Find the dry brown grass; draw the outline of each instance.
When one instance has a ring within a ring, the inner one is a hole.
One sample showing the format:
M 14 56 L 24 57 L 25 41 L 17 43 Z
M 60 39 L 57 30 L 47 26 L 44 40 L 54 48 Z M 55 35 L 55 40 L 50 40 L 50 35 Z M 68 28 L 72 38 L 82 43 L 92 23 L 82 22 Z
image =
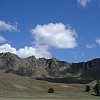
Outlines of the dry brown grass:
M 89 99 L 100 99 L 100 97 L 98 97 L 91 95 L 92 91 L 88 93 L 84 92 L 85 86 L 84 84 L 70 84 L 56 83 L 52 83 L 44 81 L 31 79 L 26 77 L 22 77 L 17 75 L 11 74 L 6 74 L 2 72 L 0 72 L 0 100 L 27 100 L 42 99 L 40 100 L 46 99 L 44 100 L 50 99 L 48 100 L 53 99 L 58 99 L 56 100 L 61 99 L 59 100 L 66 99 L 83 99 L 81 100 L 86 99 L 84 100 Z M 52 94 L 48 93 L 48 89 L 52 87 L 56 91 Z

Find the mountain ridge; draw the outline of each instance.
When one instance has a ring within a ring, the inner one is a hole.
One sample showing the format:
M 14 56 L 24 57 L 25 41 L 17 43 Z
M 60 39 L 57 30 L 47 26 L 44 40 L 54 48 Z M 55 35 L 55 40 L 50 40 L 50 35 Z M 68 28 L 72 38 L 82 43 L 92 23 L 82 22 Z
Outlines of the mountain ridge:
M 31 56 L 26 58 L 21 58 L 14 54 L 12 54 L 8 52 L 9 53 L 0 53 L 0 70 L 3 70 L 5 74 L 6 73 L 11 73 L 19 75 L 24 77 L 25 76 L 36 79 L 47 80 L 45 81 L 56 82 L 61 82 L 66 83 L 70 82 L 75 83 L 79 82 L 80 83 L 85 83 L 98 79 L 100 79 L 100 58 L 96 58 L 86 62 L 72 63 L 67 62 L 65 61 L 61 61 L 55 58 L 54 57 L 50 59 L 42 58 L 36 59 L 35 56 Z

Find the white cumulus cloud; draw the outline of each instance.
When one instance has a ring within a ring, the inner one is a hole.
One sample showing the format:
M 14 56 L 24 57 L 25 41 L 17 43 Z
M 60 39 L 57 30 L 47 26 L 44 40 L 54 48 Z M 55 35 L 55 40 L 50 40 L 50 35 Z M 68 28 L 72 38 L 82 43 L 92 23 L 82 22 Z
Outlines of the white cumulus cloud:
M 31 31 L 34 37 L 34 45 L 29 47 L 27 46 L 26 46 L 22 48 L 20 48 L 17 50 L 9 44 L 4 44 L 0 46 L 0 53 L 3 52 L 10 52 L 15 54 L 19 56 L 20 57 L 25 58 L 33 55 L 37 58 L 45 57 L 46 58 L 51 58 L 51 54 L 50 49 L 55 48 L 59 49 L 66 48 L 66 49 L 71 48 L 75 48 L 77 45 L 76 39 L 77 35 L 76 31 L 73 29 L 69 27 L 66 27 L 64 24 L 60 23 L 52 24 L 54 23 L 50 23 L 46 25 L 38 25 L 33 29 Z
M 19 31 L 17 28 L 17 23 L 12 24 L 9 22 L 7 22 L 0 20 L 0 30 L 5 31 L 9 31 L 14 32 Z
M 94 41 L 99 45 L 100 45 L 100 38 L 99 38 Z
M 3 44 L 5 45 L 1 45 L 0 48 L 0 53 L 1 53 L 4 52 L 2 53 L 8 52 L 16 54 L 17 52 L 15 48 L 14 48 L 9 44 Z
M 41 46 L 37 47 L 39 46 L 35 47 L 31 47 L 25 46 L 27 47 L 21 48 L 17 51 L 17 55 L 20 57 L 25 58 L 33 55 L 37 58 L 43 58 L 41 57 L 50 58 L 51 56 L 51 55 L 48 51 L 47 49 L 49 49 L 45 46 Z
M 87 4 L 91 2 L 91 0 L 77 0 L 78 4 L 84 8 L 88 5 Z
M 48 23 L 50 24 L 41 25 L 37 25 L 33 30 L 32 28 L 32 32 L 35 38 L 35 43 L 41 45 L 41 44 L 46 45 L 49 47 L 60 48 L 75 48 L 77 46 L 76 39 L 76 32 L 75 30 L 65 26 L 64 24 L 60 23 L 52 24 L 54 23 Z
M 4 53 L 8 52 L 18 55 L 20 57 L 25 58 L 33 55 L 37 58 L 42 58 L 43 57 L 47 58 L 51 58 L 51 54 L 49 53 L 47 49 L 49 49 L 45 46 L 42 46 L 30 47 L 27 46 L 23 48 L 18 49 L 20 50 L 15 50 L 17 49 L 13 47 L 9 44 L 3 44 L 5 45 L 1 45 L 0 48 L 0 53 Z
M 3 36 L 0 36 L 0 43 L 4 43 L 6 40 Z

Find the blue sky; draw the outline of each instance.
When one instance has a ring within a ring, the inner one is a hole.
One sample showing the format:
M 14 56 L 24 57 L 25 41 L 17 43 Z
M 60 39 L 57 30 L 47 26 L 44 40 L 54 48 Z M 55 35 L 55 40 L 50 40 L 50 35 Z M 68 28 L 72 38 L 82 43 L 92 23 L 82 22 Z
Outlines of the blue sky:
M 44 57 L 48 58 L 52 57 L 56 57 L 57 59 L 71 62 L 75 62 L 86 61 L 95 58 L 99 58 L 100 56 L 100 4 L 100 0 L 0 0 L 0 52 L 10 52 L 16 54 L 21 57 L 27 57 L 33 55 L 37 56 L 35 58 Z

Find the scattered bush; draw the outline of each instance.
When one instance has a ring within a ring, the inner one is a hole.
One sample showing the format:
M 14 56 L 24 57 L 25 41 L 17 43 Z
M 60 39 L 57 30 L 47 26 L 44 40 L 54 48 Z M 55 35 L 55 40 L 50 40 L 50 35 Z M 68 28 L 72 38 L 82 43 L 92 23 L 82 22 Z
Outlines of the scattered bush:
M 53 88 L 49 88 L 48 93 L 54 93 L 54 89 Z
M 85 92 L 89 92 L 90 90 L 90 86 L 87 85 L 85 91 Z

